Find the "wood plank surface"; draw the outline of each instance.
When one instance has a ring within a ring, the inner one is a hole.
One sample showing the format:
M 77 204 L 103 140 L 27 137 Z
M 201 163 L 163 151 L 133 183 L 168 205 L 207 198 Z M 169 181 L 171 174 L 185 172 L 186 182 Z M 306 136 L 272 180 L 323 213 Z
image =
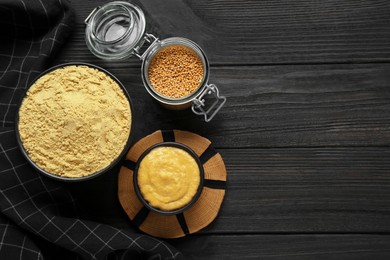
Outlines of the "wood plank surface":
M 293 260 L 320 260 L 339 259 L 348 260 L 365 259 L 386 260 L 390 258 L 390 236 L 376 235 L 261 235 L 217 236 L 192 236 L 188 238 L 169 241 L 184 253 L 185 259 L 253 259 L 282 260 L 286 259 Z
M 94 57 L 84 43 L 84 20 L 93 8 L 108 2 L 103 0 L 89 1 L 70 0 L 76 11 L 74 31 L 53 64 L 78 61 L 93 63 L 110 71 L 124 84 L 132 99 L 134 114 L 133 142 L 159 129 L 179 129 L 192 131 L 209 138 L 225 160 L 228 173 L 227 193 L 219 215 L 211 225 L 195 235 L 168 241 L 182 251 L 186 259 L 390 259 L 390 251 L 390 1 L 376 0 L 369 1 L 329 0 L 265 1 L 247 0 L 200 0 L 130 1 L 142 7 L 146 15 L 148 30 L 161 38 L 176 36 L 186 37 L 195 41 L 206 51 L 211 65 L 210 82 L 216 84 L 228 100 L 226 105 L 211 123 L 205 123 L 189 111 L 172 111 L 163 108 L 149 96 L 142 84 L 139 59 L 133 57 L 125 61 L 107 62 Z M 117 200 L 117 167 L 109 173 L 88 182 L 65 184 L 73 193 L 84 211 L 84 218 L 120 227 L 134 229 Z
M 165 109 L 152 99 L 143 86 L 139 69 L 133 68 L 118 68 L 101 62 L 95 63 L 109 70 L 124 84 L 132 98 L 134 111 L 134 122 L 133 141 L 159 129 L 177 129 L 188 130 L 202 135 L 210 139 L 217 148 L 286 147 L 366 146 L 390 146 L 390 87 L 390 64 L 313 65 L 291 66 L 268 66 L 218 67 L 212 69 L 210 82 L 216 83 L 228 100 L 225 106 L 211 123 L 205 123 L 202 118 L 194 115 L 191 110 L 175 111 Z
M 218 149 L 225 161 L 228 174 L 228 183 L 226 196 L 218 217 L 210 226 L 201 232 L 205 234 L 273 233 L 309 232 L 313 233 L 340 232 L 347 233 L 372 232 L 379 233 L 390 232 L 390 148 L 303 148 L 281 149 Z M 87 182 L 67 184 L 79 199 L 82 206 L 94 220 L 111 224 L 123 228 L 132 227 L 117 200 L 117 175 L 115 169 L 112 173 Z
M 142 7 L 147 16 L 148 30 L 161 38 L 176 36 L 189 38 L 200 44 L 206 52 L 212 65 L 229 64 L 235 65 L 244 64 L 282 64 L 315 63 L 390 62 L 390 2 L 381 0 L 370 1 L 330 0 L 323 1 L 307 0 L 291 1 L 287 0 L 281 1 L 268 0 L 264 1 L 249 0 L 241 1 L 204 0 L 192 1 L 176 0 L 154 1 L 138 1 L 131 1 Z M 75 30 L 60 59 L 61 61 L 80 60 L 98 61 L 88 50 L 84 41 L 84 20 L 95 6 L 101 5 L 107 2 L 102 0 L 94 1 L 79 1 L 71 0 L 77 12 Z M 137 66 L 138 60 L 134 58 L 116 64 L 119 65 L 130 64 Z M 72 52 L 71 57 L 67 53 Z

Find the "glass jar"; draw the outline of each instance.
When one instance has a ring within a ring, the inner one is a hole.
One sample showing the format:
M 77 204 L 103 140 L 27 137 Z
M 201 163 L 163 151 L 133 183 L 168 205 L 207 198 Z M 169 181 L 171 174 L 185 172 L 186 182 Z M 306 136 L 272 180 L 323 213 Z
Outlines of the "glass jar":
M 217 87 L 213 84 L 208 84 L 209 72 L 209 63 L 203 50 L 195 43 L 189 39 L 178 37 L 174 37 L 161 40 L 145 31 L 146 24 L 143 12 L 140 8 L 130 3 L 122 1 L 115 1 L 95 8 L 85 20 L 86 26 L 86 43 L 90 51 L 96 56 L 105 60 L 123 60 L 135 55 L 142 61 L 141 72 L 144 85 L 149 94 L 156 100 L 164 106 L 170 109 L 180 110 L 185 109 L 191 106 L 194 113 L 198 115 L 203 115 L 206 122 L 209 122 L 218 112 L 226 102 L 226 97 L 220 95 Z M 188 95 L 178 98 L 173 98 L 163 95 L 157 91 L 150 82 L 148 73 L 150 64 L 157 53 L 170 46 L 182 46 L 191 50 L 198 56 L 202 63 L 203 67 L 203 77 L 198 87 Z M 146 44 L 149 45 L 143 53 L 139 50 Z

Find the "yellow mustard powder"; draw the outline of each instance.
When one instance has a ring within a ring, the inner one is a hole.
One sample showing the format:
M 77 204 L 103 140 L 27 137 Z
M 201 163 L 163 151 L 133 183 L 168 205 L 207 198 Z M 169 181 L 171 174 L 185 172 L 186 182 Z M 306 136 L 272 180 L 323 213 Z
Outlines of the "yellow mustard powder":
M 200 171 L 198 165 L 193 157 L 187 152 L 180 148 L 168 147 L 157 147 L 150 151 L 141 161 L 138 171 L 138 185 L 142 195 L 149 204 L 154 207 L 162 210 L 169 211 L 175 210 L 183 207 L 190 202 L 197 192 L 200 182 Z
M 107 167 L 117 158 L 123 149 L 130 133 L 131 115 L 130 105 L 123 91 L 117 83 L 104 72 L 87 66 L 65 66 L 42 76 L 31 86 L 22 102 L 19 112 L 19 130 L 21 141 L 31 160 L 47 172 L 64 177 L 80 177 L 90 175 Z

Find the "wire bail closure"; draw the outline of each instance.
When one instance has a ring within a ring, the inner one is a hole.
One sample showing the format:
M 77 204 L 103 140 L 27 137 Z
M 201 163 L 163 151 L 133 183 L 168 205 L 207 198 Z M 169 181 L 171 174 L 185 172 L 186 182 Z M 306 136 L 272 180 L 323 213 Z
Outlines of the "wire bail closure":
M 161 41 L 155 36 L 153 34 L 145 33 L 145 35 L 143 38 L 144 43 L 139 45 L 138 46 L 134 48 L 133 53 L 136 56 L 141 60 L 144 60 L 147 55 L 152 48 Z M 145 41 L 151 44 L 149 46 L 142 54 L 140 54 L 140 50 L 143 45 L 144 45 Z
M 90 19 L 91 19 L 91 18 L 101 7 L 102 6 L 98 6 L 94 8 L 84 21 L 85 24 L 88 24 Z
M 192 110 L 195 114 L 204 116 L 205 122 L 210 122 L 213 118 L 216 115 L 226 102 L 226 97 L 224 96 L 220 96 L 218 88 L 213 84 L 208 84 L 205 89 L 200 95 L 199 97 L 194 100 L 193 99 Z M 214 101 L 211 106 L 207 108 L 206 105 L 206 101 L 204 97 L 208 97 L 206 96 L 211 96 L 210 98 L 214 99 Z M 221 101 L 219 105 L 217 104 Z

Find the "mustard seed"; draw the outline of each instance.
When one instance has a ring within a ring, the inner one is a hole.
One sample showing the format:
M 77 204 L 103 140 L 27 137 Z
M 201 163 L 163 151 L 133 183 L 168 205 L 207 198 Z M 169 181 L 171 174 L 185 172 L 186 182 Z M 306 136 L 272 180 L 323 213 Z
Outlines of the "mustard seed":
M 173 45 L 165 48 L 160 51 L 154 56 L 148 69 L 149 80 L 155 90 L 161 95 L 172 98 L 181 98 L 189 95 L 196 91 L 203 80 L 204 72 L 202 61 L 198 54 L 191 49 L 187 47 L 179 45 Z

